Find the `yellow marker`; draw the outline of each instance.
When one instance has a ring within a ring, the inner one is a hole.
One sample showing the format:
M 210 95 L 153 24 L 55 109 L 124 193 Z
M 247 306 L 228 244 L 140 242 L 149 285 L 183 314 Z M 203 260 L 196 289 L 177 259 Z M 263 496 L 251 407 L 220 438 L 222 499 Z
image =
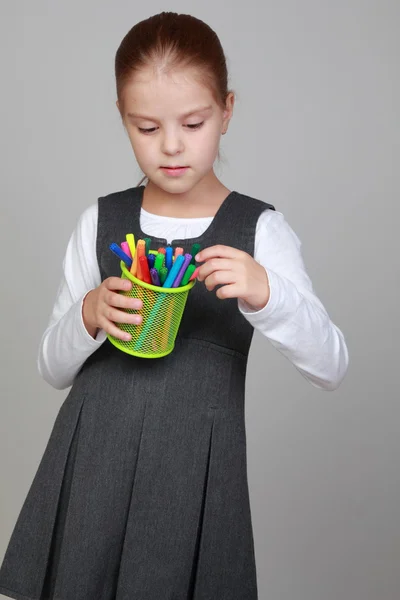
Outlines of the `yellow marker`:
M 138 258 L 136 254 L 135 239 L 133 233 L 128 233 L 130 234 L 126 234 L 126 240 L 128 244 L 129 249 L 131 253 L 132 259 L 132 264 L 130 270 L 131 274 L 134 276 L 138 275 L 137 274 L 137 268 Z
M 127 234 L 126 235 L 126 240 L 128 244 L 131 254 L 132 258 L 134 257 L 135 253 L 135 239 L 133 234 L 131 233 Z

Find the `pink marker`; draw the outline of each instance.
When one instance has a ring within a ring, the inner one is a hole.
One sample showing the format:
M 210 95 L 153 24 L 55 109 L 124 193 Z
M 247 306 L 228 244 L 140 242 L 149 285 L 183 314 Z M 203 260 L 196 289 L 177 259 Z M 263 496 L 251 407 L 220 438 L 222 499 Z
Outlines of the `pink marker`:
M 124 252 L 132 259 L 134 257 L 132 257 L 128 243 L 128 242 L 124 241 L 126 242 L 121 242 L 121 247 Z
M 193 281 L 191 280 L 196 279 L 200 268 L 200 266 L 196 268 L 189 280 L 189 281 Z

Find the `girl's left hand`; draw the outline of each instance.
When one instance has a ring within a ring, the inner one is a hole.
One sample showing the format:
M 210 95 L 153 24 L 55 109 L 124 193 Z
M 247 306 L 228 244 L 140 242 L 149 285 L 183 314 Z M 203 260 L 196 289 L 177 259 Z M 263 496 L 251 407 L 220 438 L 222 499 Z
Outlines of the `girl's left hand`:
M 253 310 L 260 310 L 267 305 L 270 295 L 270 291 L 267 273 L 264 267 L 257 262 L 247 253 L 232 247 L 221 245 L 216 245 L 202 250 L 195 256 L 196 262 L 205 262 L 199 269 L 197 279 L 205 282 L 206 288 L 210 291 L 214 289 L 216 285 L 223 285 L 216 292 L 217 297 L 221 299 L 234 298 L 239 298 L 246 302 Z

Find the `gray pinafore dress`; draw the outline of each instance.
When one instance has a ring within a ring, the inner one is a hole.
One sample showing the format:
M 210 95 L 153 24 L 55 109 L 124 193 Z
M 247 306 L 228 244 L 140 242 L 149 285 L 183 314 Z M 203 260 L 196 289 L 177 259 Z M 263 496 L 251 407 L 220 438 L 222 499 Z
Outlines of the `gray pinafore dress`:
M 11 536 L 0 571 L 0 593 L 18 600 L 257 600 L 257 587 L 255 558 L 247 476 L 244 397 L 246 367 L 253 329 L 239 311 L 236 299 L 220 300 L 199 281 L 190 293 L 173 353 L 161 359 L 140 359 L 121 352 L 107 340 L 84 363 L 58 413 L 45 450 Z M 146 236 L 139 226 L 144 185 L 99 198 L 97 254 L 102 280 L 110 276 L 120 276 L 119 260 L 109 251 L 109 243 L 122 241 L 129 231 L 138 239 Z M 239 248 L 253 256 L 256 224 L 261 212 L 274 206 L 233 191 L 225 199 L 208 229 L 196 239 L 172 241 L 173 247 L 183 246 L 187 252 L 196 241 L 204 248 L 218 243 Z M 166 240 L 152 238 L 152 250 L 166 244 Z

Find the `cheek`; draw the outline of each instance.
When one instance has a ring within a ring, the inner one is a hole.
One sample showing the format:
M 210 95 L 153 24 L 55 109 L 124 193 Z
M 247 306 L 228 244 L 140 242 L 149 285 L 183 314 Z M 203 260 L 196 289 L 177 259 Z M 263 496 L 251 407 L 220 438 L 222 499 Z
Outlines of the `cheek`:
M 131 145 L 135 155 L 137 162 L 138 160 L 139 165 L 148 164 L 152 162 L 152 156 L 154 158 L 154 151 L 152 150 L 152 146 L 148 139 L 143 139 L 139 138 L 138 134 L 129 134 Z
M 196 145 L 202 158 L 204 162 L 212 162 L 215 158 L 218 152 L 219 147 L 220 137 L 217 132 L 213 132 L 207 131 L 201 138 Z

